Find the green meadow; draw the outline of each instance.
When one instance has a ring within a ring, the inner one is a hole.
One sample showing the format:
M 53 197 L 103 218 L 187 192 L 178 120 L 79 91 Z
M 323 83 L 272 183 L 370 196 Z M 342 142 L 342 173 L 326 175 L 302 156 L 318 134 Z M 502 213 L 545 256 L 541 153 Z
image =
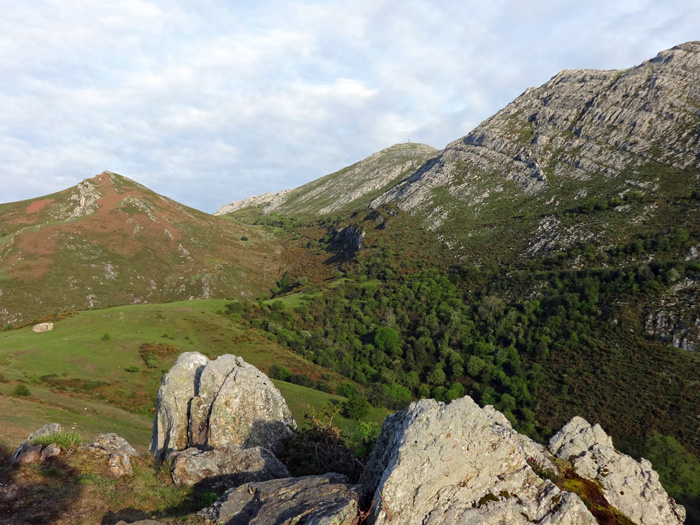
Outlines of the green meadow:
M 220 315 L 229 300 L 193 300 L 163 304 L 146 304 L 77 312 L 55 323 L 52 332 L 34 333 L 30 326 L 0 332 L 0 440 L 11 446 L 18 444 L 32 431 L 49 422 L 58 422 L 68 430 L 74 429 L 87 439 L 104 432 L 116 432 L 137 446 L 146 447 L 149 442 L 157 392 L 162 374 L 170 368 L 181 352 L 198 351 L 213 359 L 225 353 L 236 354 L 263 371 L 276 364 L 318 380 L 322 375 L 329 385 L 335 387 L 342 378 L 314 364 L 227 316 Z M 344 398 L 282 381 L 275 381 L 298 422 L 303 426 L 305 413 L 319 410 L 328 403 L 343 403 Z M 373 409 L 368 419 L 380 423 L 386 414 L 385 410 Z M 354 423 L 339 416 L 337 423 L 349 433 L 353 431 Z M 20 384 L 28 389 L 30 395 L 15 395 Z M 144 346 L 156 350 L 144 356 Z

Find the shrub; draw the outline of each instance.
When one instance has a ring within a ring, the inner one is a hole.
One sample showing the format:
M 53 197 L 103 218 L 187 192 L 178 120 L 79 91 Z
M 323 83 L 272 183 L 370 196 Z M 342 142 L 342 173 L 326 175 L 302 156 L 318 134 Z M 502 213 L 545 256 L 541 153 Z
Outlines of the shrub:
M 289 381 L 292 375 L 289 369 L 283 366 L 274 364 L 270 366 L 267 376 L 271 378 L 285 381 Z
M 102 335 L 101 340 L 104 342 L 106 342 L 110 340 L 111 339 L 111 335 L 108 333 L 106 333 Z
M 359 394 L 354 394 L 348 401 L 343 403 L 343 416 L 349 419 L 359 419 L 366 416 L 369 412 L 370 408 L 370 404 L 368 400 Z
M 351 398 L 358 393 L 357 388 L 352 384 L 348 382 L 342 382 L 336 389 L 336 394 L 347 398 Z
M 135 373 L 140 371 L 140 369 L 138 366 L 132 365 L 125 368 L 125 371 L 132 373 Z
M 18 384 L 13 391 L 13 395 L 20 396 L 30 396 L 31 394 L 30 390 L 29 389 L 26 385 L 22 384 Z
M 289 377 L 289 382 L 302 386 L 309 388 L 315 388 L 315 382 L 308 375 L 301 373 L 303 374 L 292 374 L 290 378 Z

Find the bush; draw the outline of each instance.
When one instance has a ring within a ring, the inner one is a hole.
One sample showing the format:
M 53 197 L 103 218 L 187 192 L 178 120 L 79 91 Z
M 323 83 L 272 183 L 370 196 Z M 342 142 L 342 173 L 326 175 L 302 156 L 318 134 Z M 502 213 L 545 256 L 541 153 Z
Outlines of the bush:
M 267 376 L 271 378 L 289 382 L 292 375 L 289 369 L 285 367 L 274 364 L 270 366 Z
M 13 391 L 13 395 L 20 396 L 30 396 L 31 394 L 30 390 L 29 389 L 26 385 L 22 384 L 18 384 Z
M 343 403 L 343 416 L 349 419 L 359 419 L 365 417 L 369 412 L 370 408 L 370 404 L 368 400 L 359 394 L 354 394 L 348 401 Z
M 125 368 L 125 371 L 132 373 L 135 373 L 140 371 L 140 369 L 138 366 L 132 365 L 130 366 Z
M 290 378 L 289 377 L 289 382 L 302 386 L 309 388 L 314 388 L 316 384 L 308 375 L 301 373 L 303 374 L 292 374 Z
M 336 389 L 336 394 L 343 397 L 350 398 L 358 394 L 357 388 L 352 384 L 348 382 L 342 382 Z

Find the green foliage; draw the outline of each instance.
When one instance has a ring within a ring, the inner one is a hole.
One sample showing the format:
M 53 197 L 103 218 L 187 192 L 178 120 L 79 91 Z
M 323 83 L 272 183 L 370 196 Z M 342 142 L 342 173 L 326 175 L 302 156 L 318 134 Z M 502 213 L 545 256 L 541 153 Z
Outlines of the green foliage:
M 46 446 L 54 443 L 58 445 L 63 449 L 75 448 L 83 443 L 82 437 L 76 432 L 59 432 L 36 437 L 32 441 L 32 445 L 39 445 Z
M 395 330 L 387 326 L 382 326 L 376 332 L 374 338 L 374 344 L 379 350 L 390 354 L 400 353 L 400 347 L 398 335 Z
M 108 342 L 110 339 L 111 341 L 111 336 L 109 333 L 105 333 L 100 337 L 101 341 L 106 342 Z
M 125 368 L 125 371 L 132 373 L 140 372 L 141 370 L 138 366 L 132 365 Z
M 292 375 L 289 369 L 283 366 L 278 365 L 274 364 L 269 367 L 268 372 L 268 377 L 274 379 L 278 379 L 284 381 L 289 381 Z
M 343 416 L 349 419 L 360 419 L 366 417 L 370 410 L 370 404 L 366 398 L 359 394 L 355 394 L 343 403 Z
M 689 523 L 700 523 L 700 460 L 685 449 L 675 438 L 652 431 L 647 437 L 644 444 L 644 457 L 651 461 L 654 468 L 657 472 L 664 487 L 670 496 L 686 507 Z
M 18 384 L 13 390 L 13 395 L 18 396 L 30 396 L 31 394 L 30 390 L 29 389 L 26 385 L 22 384 Z
M 353 384 L 348 382 L 341 382 L 336 389 L 336 394 L 347 398 L 351 398 L 354 396 L 358 395 L 357 387 Z

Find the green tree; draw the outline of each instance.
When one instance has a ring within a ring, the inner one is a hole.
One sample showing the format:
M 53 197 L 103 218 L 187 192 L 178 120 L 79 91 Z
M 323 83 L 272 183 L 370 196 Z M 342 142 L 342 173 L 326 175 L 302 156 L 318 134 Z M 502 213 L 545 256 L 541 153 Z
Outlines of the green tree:
M 377 348 L 389 354 L 400 354 L 400 347 L 398 335 L 394 329 L 387 326 L 382 326 L 376 332 L 374 338 L 374 343 Z

